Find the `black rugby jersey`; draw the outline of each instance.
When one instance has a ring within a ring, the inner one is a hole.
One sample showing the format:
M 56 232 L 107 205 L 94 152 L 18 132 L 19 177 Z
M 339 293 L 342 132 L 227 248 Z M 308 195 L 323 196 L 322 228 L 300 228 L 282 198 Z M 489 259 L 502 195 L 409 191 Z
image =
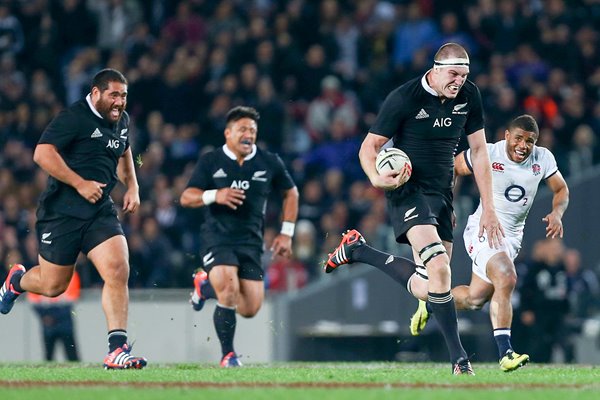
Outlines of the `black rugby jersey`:
M 447 99 L 442 103 L 439 97 L 427 83 L 425 75 L 407 82 L 390 93 L 384 103 L 370 132 L 393 139 L 393 146 L 405 150 L 411 161 L 413 170 L 410 180 L 400 188 L 418 186 L 426 193 L 431 191 L 446 193 L 452 188 L 454 158 L 454 153 L 462 133 L 469 135 L 483 128 L 484 122 L 482 103 L 480 92 L 473 82 L 466 80 L 455 99 Z
M 119 159 L 129 146 L 129 115 L 124 111 L 117 125 L 95 115 L 87 102 L 84 98 L 63 110 L 52 120 L 40 137 L 38 144 L 50 144 L 54 145 L 68 166 L 79 175 L 87 180 L 94 180 L 108 185 L 103 188 L 103 197 L 94 205 L 78 194 L 74 188 L 50 176 L 48 180 L 47 189 L 41 194 L 38 214 L 38 218 L 42 218 L 46 211 L 87 219 L 91 217 L 102 208 L 113 205 L 110 193 L 118 181 L 116 170 Z
M 283 191 L 293 188 L 295 184 L 278 155 L 255 147 L 255 152 L 245 158 L 244 164 L 240 166 L 230 150 L 224 146 L 200 157 L 187 186 L 207 190 L 225 188 L 236 188 L 244 190 L 246 197 L 243 204 L 234 210 L 226 206 L 213 203 L 206 207 L 207 211 L 202 229 L 203 247 L 210 247 L 220 245 L 243 245 L 262 246 L 263 240 L 264 217 L 269 194 L 272 190 Z

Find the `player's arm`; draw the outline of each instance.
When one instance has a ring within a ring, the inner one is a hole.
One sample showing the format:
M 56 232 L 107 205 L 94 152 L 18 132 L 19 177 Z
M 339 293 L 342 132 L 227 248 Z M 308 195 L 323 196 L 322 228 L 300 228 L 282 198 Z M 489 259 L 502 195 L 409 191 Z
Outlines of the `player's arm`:
M 55 145 L 48 143 L 39 143 L 35 149 L 33 157 L 34 162 L 40 166 L 43 170 L 56 179 L 76 189 L 79 194 L 91 203 L 95 203 L 102 198 L 103 188 L 107 184 L 89 180 L 86 180 L 70 168 L 63 159 Z
M 373 186 L 385 190 L 391 190 L 395 189 L 401 185 L 401 180 L 402 176 L 396 172 L 392 171 L 387 171 L 381 175 L 377 172 L 375 165 L 376 158 L 383 145 L 390 139 L 388 137 L 369 132 L 363 141 L 359 153 L 359 160 L 364 171 Z
M 282 225 L 280 233 L 274 238 L 271 248 L 274 256 L 279 255 L 289 258 L 292 254 L 292 238 L 294 233 L 295 225 L 297 219 L 299 204 L 299 194 L 297 188 L 295 187 L 284 191 L 283 195 L 282 212 Z
M 504 232 L 502 227 L 497 217 L 493 201 L 491 169 L 484 130 L 479 128 L 479 130 L 467 136 L 471 154 L 472 165 L 476 183 L 480 194 L 483 210 L 480 222 L 479 237 L 483 236 L 484 230 L 487 234 L 489 246 L 498 248 L 501 243 Z
M 466 158 L 466 151 L 460 153 L 455 157 L 454 168 L 454 177 L 471 175 L 473 172 L 469 166 L 468 162 Z
M 566 182 L 561 173 L 558 171 L 546 180 L 548 187 L 553 191 L 552 211 L 541 220 L 545 221 L 548 224 L 546 228 L 546 237 L 550 237 L 554 238 L 558 237 L 563 238 L 563 230 L 562 217 L 568 206 L 569 200 L 569 190 Z
M 131 147 L 128 147 L 127 149 L 119 159 L 117 166 L 117 174 L 119 179 L 127 188 L 123 200 L 123 211 L 132 213 L 136 212 L 140 204 L 139 187 L 135 170 Z
M 183 207 L 192 208 L 196 208 L 206 206 L 214 203 L 224 205 L 234 210 L 235 210 L 244 203 L 245 197 L 244 191 L 239 189 L 227 188 L 205 190 L 195 187 L 187 187 L 180 196 L 180 203 Z

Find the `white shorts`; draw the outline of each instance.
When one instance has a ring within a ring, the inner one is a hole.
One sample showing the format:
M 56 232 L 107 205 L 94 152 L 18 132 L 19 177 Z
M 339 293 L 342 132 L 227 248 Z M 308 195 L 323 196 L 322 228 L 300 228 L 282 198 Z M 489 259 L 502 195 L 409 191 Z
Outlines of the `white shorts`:
M 463 236 L 466 250 L 472 260 L 472 271 L 479 277 L 486 282 L 492 284 L 491 280 L 488 278 L 486 270 L 487 264 L 491 257 L 501 252 L 505 252 L 511 260 L 515 259 L 521 249 L 522 236 L 519 237 L 509 236 L 503 238 L 503 244 L 498 248 L 490 248 L 488 243 L 487 236 L 478 237 L 479 229 L 479 218 L 474 218 L 472 214 L 468 219 L 466 227 Z

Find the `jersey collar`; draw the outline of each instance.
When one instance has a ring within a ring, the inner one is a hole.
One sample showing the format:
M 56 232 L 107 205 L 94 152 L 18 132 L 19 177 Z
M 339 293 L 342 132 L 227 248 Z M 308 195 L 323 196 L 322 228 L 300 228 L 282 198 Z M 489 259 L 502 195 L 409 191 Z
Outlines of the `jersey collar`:
M 85 99 L 92 112 L 98 117 L 101 119 L 103 119 L 103 118 L 95 108 L 92 103 L 91 100 L 91 93 L 88 93 Z
M 433 95 L 437 97 L 439 97 L 439 96 L 436 91 L 432 88 L 430 86 L 427 81 L 426 77 L 427 75 L 431 70 L 431 69 L 424 74 L 421 80 L 421 83 L 424 90 Z
M 226 144 L 224 144 L 222 148 L 226 156 L 235 161 L 237 160 L 237 158 L 235 154 L 228 148 Z M 252 147 L 252 152 L 243 159 L 247 161 L 253 158 L 256 154 L 257 148 L 255 144 Z

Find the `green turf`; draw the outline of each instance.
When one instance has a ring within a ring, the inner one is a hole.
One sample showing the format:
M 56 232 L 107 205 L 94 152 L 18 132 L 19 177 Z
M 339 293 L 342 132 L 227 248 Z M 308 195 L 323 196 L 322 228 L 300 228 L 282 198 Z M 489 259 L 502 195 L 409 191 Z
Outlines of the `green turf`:
M 507 400 L 506 393 L 511 392 L 510 400 L 525 398 L 529 400 L 566 400 L 572 398 L 579 400 L 597 399 L 600 391 L 600 368 L 591 366 L 530 365 L 512 373 L 502 373 L 496 364 L 474 364 L 477 376 L 451 376 L 449 365 L 426 363 L 413 364 L 395 363 L 275 363 L 267 365 L 250 365 L 237 369 L 221 369 L 213 365 L 181 364 L 152 365 L 141 371 L 105 371 L 96 364 L 0 364 L 0 399 L 7 399 L 82 399 L 129 399 L 133 398 L 174 400 L 196 398 L 223 399 L 335 399 L 354 400 L 405 398 L 410 399 L 462 399 L 474 396 L 494 400 Z

